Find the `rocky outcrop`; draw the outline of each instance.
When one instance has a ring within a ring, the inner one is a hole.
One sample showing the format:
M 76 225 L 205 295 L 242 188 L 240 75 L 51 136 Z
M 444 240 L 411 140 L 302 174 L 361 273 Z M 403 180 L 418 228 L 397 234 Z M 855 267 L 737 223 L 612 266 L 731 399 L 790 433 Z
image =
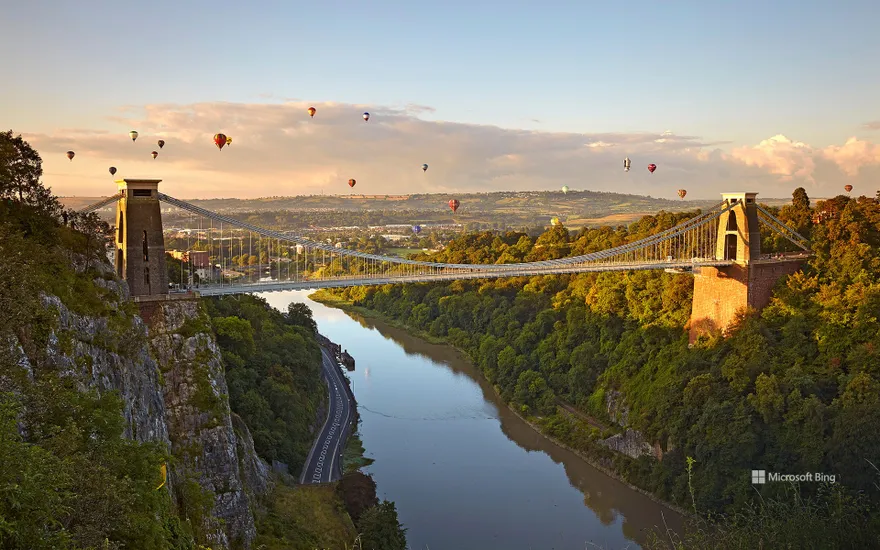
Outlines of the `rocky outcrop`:
M 653 445 L 649 444 L 640 432 L 629 427 L 630 410 L 625 403 L 623 394 L 616 390 L 608 390 L 605 395 L 606 410 L 610 419 L 620 426 L 627 429 L 622 433 L 613 435 L 607 438 L 598 440 L 598 443 L 610 449 L 633 458 L 638 458 L 642 456 L 652 456 L 658 460 L 662 459 L 663 452 L 658 442 Z
M 169 462 L 167 488 L 178 513 L 190 521 L 198 538 L 206 540 L 212 549 L 249 549 L 256 534 L 252 508 L 255 500 L 270 490 L 269 468 L 255 453 L 251 435 L 245 423 L 231 414 L 222 359 L 206 315 L 197 300 L 171 300 L 158 303 L 138 302 L 150 312 L 147 323 L 132 300 L 126 283 L 117 279 L 111 267 L 103 264 L 90 266 L 98 271 L 92 283 L 101 290 L 79 302 L 66 304 L 56 296 L 42 293 L 39 297 L 42 307 L 40 322 L 16 332 L 8 341 L 0 342 L 0 351 L 21 368 L 16 372 L 0 372 L 0 391 L 16 392 L 20 385 L 46 371 L 53 371 L 76 382 L 82 390 L 113 391 L 120 397 L 125 421 L 123 435 L 131 440 L 158 442 L 169 448 L 175 458 Z M 73 256 L 70 262 L 81 276 L 87 265 Z M 20 422 L 19 431 L 25 436 L 28 427 Z
M 237 414 L 231 413 L 232 424 L 236 437 L 240 474 L 246 490 L 252 501 L 269 492 L 271 488 L 270 468 L 266 462 L 257 456 L 255 451 L 253 439 L 246 424 Z
M 654 456 L 653 447 L 635 430 L 628 428 L 621 434 L 617 434 L 605 439 L 599 440 L 598 443 L 610 449 L 628 456 L 632 458 L 638 458 L 642 456 Z
M 123 411 L 126 421 L 124 436 L 136 440 L 169 443 L 158 367 L 147 346 L 147 327 L 140 318 L 125 311 L 127 294 L 117 287 L 115 294 L 120 301 L 108 303 L 115 313 L 105 316 L 95 317 L 78 315 L 72 312 L 55 296 L 41 295 L 42 304 L 55 315 L 55 326 L 49 329 L 48 345 L 45 356 L 45 365 L 77 380 L 83 389 L 92 388 L 102 391 L 117 391 L 123 402 Z
M 202 490 L 213 494 L 213 508 L 193 516 L 201 519 L 201 532 L 213 546 L 223 548 L 236 547 L 249 548 L 256 534 L 250 499 L 241 472 L 247 472 L 258 488 L 267 474 L 254 465 L 253 442 L 243 423 L 239 424 L 240 443 L 233 426 L 221 354 L 211 332 L 208 317 L 197 300 L 178 300 L 161 303 L 152 308 L 150 327 L 151 346 L 165 379 L 164 396 L 172 452 L 179 462 L 172 476 L 177 483 L 198 482 Z M 182 509 L 192 509 L 192 501 L 200 500 L 195 496 L 183 493 L 179 504 Z M 247 447 L 246 456 L 240 456 L 240 451 Z

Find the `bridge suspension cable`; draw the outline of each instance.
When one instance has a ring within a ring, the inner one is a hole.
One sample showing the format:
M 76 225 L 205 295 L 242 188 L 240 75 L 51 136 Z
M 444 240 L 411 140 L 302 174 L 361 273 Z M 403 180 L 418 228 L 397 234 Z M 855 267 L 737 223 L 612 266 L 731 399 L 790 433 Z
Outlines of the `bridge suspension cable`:
M 717 257 L 719 218 L 739 204 L 738 200 L 722 201 L 706 211 L 675 226 L 644 238 L 596 252 L 555 259 L 524 262 L 487 264 L 440 263 L 367 253 L 321 242 L 264 228 L 205 209 L 159 192 L 158 200 L 190 214 L 184 222 L 187 228 L 168 237 L 186 252 L 174 252 L 181 260 L 178 284 L 183 288 L 198 287 L 200 294 L 209 295 L 285 290 L 466 279 L 510 277 L 605 271 L 660 269 L 690 269 L 702 266 L 724 266 L 733 263 L 732 259 Z M 806 240 L 759 206 L 763 223 L 804 249 Z M 81 210 L 95 211 L 121 198 L 121 193 Z
M 810 250 L 808 241 L 802 236 L 796 232 L 760 205 L 758 203 L 757 207 L 759 219 L 766 224 L 769 229 L 791 242 L 803 250 L 808 251 Z

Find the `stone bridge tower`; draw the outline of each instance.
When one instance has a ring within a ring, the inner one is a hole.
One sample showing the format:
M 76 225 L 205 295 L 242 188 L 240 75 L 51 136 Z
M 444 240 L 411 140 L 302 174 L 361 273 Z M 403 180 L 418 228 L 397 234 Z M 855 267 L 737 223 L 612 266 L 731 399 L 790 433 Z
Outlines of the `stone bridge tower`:
M 117 274 L 128 282 L 132 296 L 147 296 L 165 294 L 169 293 L 168 280 L 160 206 L 158 198 L 158 183 L 162 180 L 130 179 L 123 179 L 116 182 L 121 196 L 117 204 L 115 245 L 116 243 L 115 264 Z
M 724 207 L 730 204 L 736 205 L 720 216 L 717 234 L 716 259 L 733 261 L 732 265 L 724 267 L 703 267 L 695 271 L 692 311 L 689 327 L 689 342 L 694 343 L 700 335 L 719 331 L 726 332 L 738 313 L 750 307 L 759 310 L 769 303 L 773 286 L 781 276 L 793 273 L 800 269 L 802 259 L 783 260 L 775 259 L 762 259 L 760 245 L 761 240 L 756 197 L 757 193 L 723 193 Z

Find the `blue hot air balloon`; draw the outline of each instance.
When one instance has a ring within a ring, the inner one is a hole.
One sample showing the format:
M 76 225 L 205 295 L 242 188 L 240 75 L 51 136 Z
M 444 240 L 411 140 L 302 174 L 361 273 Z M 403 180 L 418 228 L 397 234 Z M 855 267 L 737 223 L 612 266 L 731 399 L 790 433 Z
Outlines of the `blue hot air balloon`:
M 423 171 L 426 171 L 428 168 L 428 164 L 423 164 L 422 167 Z
M 420 233 L 422 229 L 420 225 L 414 225 L 413 227 L 412 225 L 412 230 L 415 234 L 419 234 Z

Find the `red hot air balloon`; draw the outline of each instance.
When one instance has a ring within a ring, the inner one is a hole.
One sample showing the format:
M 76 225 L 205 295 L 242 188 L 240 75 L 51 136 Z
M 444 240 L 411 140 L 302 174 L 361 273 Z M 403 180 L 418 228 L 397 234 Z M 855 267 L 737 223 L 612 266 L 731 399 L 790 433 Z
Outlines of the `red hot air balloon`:
M 73 151 L 67 151 L 66 156 L 68 157 L 71 162 L 75 155 L 75 152 Z
M 158 143 L 159 148 L 161 149 L 164 147 L 165 143 L 165 141 L 160 139 L 157 143 Z
M 312 107 L 309 107 L 308 110 L 310 117 L 314 117 L 316 112 L 316 108 Z
M 847 193 L 851 192 L 851 191 L 853 188 L 853 186 L 848 184 L 849 185 L 845 185 L 844 188 Z
M 679 189 L 678 192 L 678 196 L 683 200 L 685 197 L 687 193 L 687 190 L 683 189 Z
M 227 135 L 220 133 L 214 135 L 214 142 L 218 149 L 222 150 L 223 146 L 227 145 Z
M 348 181 L 348 185 L 352 188 L 355 186 L 356 182 L 356 180 L 354 179 L 349 179 Z
M 654 163 L 650 164 L 649 163 L 648 168 L 649 172 L 653 173 L 656 169 L 657 168 L 656 164 L 652 164 Z
M 154 150 L 150 153 L 155 160 L 158 155 L 158 152 Z
M 456 199 L 451 199 L 448 203 L 449 206 L 452 210 L 454 214 L 460 206 L 460 202 Z

